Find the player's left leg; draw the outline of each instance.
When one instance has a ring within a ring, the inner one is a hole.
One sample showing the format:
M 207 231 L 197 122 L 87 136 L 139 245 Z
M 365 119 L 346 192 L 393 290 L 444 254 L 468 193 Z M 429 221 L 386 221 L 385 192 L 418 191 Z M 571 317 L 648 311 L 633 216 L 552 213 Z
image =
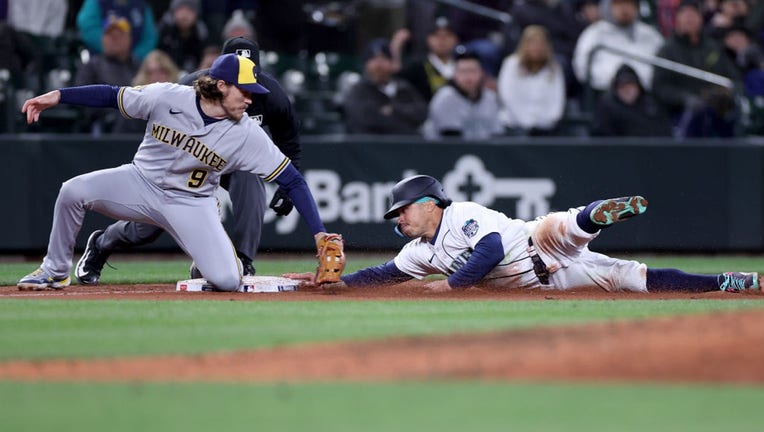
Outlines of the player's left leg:
M 533 242 L 546 264 L 552 268 L 556 267 L 566 267 L 576 260 L 582 251 L 592 240 L 598 236 L 601 230 L 626 219 L 646 212 L 647 201 L 640 196 L 630 197 L 607 199 L 594 202 L 583 208 L 575 208 L 565 212 L 554 212 L 529 223 Z
M 646 212 L 648 203 L 646 199 L 640 196 L 631 196 L 629 197 L 612 198 L 593 202 L 586 206 L 577 216 L 577 224 L 586 232 L 593 233 L 617 223 Z
M 150 196 L 146 195 L 145 180 L 138 175 L 133 165 L 128 164 L 120 167 L 96 171 L 75 177 L 63 183 L 58 195 L 54 208 L 53 225 L 51 231 L 46 255 L 39 270 L 21 279 L 18 284 L 20 289 L 43 289 L 50 288 L 59 289 L 68 286 L 76 237 L 80 230 L 86 210 L 93 210 L 117 219 L 129 219 L 149 222 L 150 220 L 143 210 L 150 205 Z M 114 190 L 119 190 L 120 194 L 115 194 Z
M 231 235 L 231 239 L 241 260 L 244 267 L 244 275 L 255 275 L 255 270 L 251 263 L 255 257 L 260 242 L 264 217 L 267 207 L 264 182 L 260 177 L 255 174 L 241 171 L 231 173 L 227 189 L 232 203 L 232 219 L 233 231 Z

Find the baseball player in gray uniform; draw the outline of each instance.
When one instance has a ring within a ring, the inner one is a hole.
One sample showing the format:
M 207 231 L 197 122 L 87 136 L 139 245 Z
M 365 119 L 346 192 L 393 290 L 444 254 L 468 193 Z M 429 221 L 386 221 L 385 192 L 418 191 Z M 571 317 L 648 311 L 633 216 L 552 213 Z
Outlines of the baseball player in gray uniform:
M 452 202 L 446 195 L 439 181 L 430 176 L 420 175 L 401 180 L 392 190 L 392 205 L 385 215 L 386 219 L 398 218 L 397 233 L 411 239 L 394 259 L 382 265 L 368 268 L 341 277 L 342 283 L 350 287 L 402 282 L 413 278 L 422 279 L 427 275 L 441 274 L 449 277 L 426 284 L 428 290 L 437 292 L 483 285 L 509 288 L 565 290 L 588 287 L 599 287 L 607 291 L 721 291 L 761 290 L 758 273 L 729 272 L 717 275 L 695 275 L 672 269 L 648 269 L 645 264 L 630 260 L 617 259 L 589 250 L 588 245 L 603 229 L 646 211 L 648 201 L 638 196 L 602 200 L 564 212 L 554 212 L 529 222 L 510 218 L 501 213 L 472 202 Z M 310 282 L 313 276 L 309 274 L 289 274 L 285 276 Z
M 205 278 L 218 290 L 233 291 L 239 289 L 242 273 L 241 263 L 220 221 L 214 192 L 223 174 L 239 170 L 255 173 L 267 181 L 274 181 L 286 191 L 318 242 L 326 234 L 311 193 L 304 179 L 258 124 L 244 114 L 252 99 L 252 94 L 267 92 L 257 81 L 255 65 L 250 59 L 232 54 L 219 56 L 213 64 L 208 75 L 199 79 L 193 87 L 165 83 L 153 84 L 142 87 L 83 86 L 56 90 L 26 101 L 22 108 L 29 123 L 37 121 L 42 111 L 61 103 L 95 107 L 117 108 L 124 117 L 148 119 L 144 138 L 130 164 L 80 175 L 62 184 L 54 209 L 53 225 L 46 255 L 39 269 L 19 280 L 19 289 L 60 289 L 69 285 L 74 243 L 86 210 L 93 210 L 113 218 L 154 224 L 168 232 L 194 261 Z
M 258 249 L 266 209 L 270 206 L 280 217 L 289 214 L 293 208 L 292 202 L 282 188 L 277 189 L 270 203 L 266 205 L 266 192 L 262 178 L 250 172 L 238 171 L 221 176 L 220 185 L 229 192 L 232 205 L 232 216 L 230 237 L 242 262 L 244 275 L 255 275 L 255 269 L 252 263 Z M 256 65 L 258 84 L 266 88 L 269 93 L 253 94 L 252 101 L 247 110 L 247 114 L 267 131 L 276 145 L 291 161 L 292 165 L 299 169 L 301 150 L 299 139 L 298 122 L 288 97 L 275 78 L 260 70 L 259 46 L 254 42 L 242 37 L 236 37 L 225 41 L 222 54 L 235 53 L 251 59 Z M 159 237 L 163 230 L 155 225 L 130 221 L 118 221 L 101 230 L 96 230 L 89 236 L 85 251 L 75 267 L 75 275 L 80 284 L 95 285 L 99 283 L 104 265 L 113 251 L 151 243 Z M 200 77 L 210 73 L 208 69 L 194 72 L 183 77 L 179 84 L 191 85 Z M 192 277 L 199 277 L 196 271 L 192 268 Z

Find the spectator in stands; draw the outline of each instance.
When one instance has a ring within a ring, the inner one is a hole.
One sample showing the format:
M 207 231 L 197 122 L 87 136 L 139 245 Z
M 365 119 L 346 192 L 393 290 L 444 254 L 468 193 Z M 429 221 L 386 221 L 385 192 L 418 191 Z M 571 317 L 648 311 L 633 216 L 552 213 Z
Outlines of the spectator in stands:
M 157 45 L 158 36 L 153 13 L 149 5 L 144 0 L 84 0 L 82 6 L 77 15 L 77 25 L 81 38 L 90 51 L 101 54 L 104 50 L 102 43 L 102 24 L 111 14 L 126 18 L 130 26 L 132 43 L 131 47 L 133 56 L 140 61 Z
M 456 56 L 454 74 L 451 82 L 437 90 L 429 105 L 429 114 L 424 126 L 424 136 L 429 139 L 436 139 L 443 136 L 459 136 L 467 140 L 480 140 L 489 138 L 503 133 L 503 129 L 496 114 L 499 108 L 498 98 L 495 92 L 484 87 L 485 74 L 478 54 L 467 52 Z
M 33 43 L 26 34 L 18 32 L 11 26 L 4 22 L 0 22 L 0 70 L 9 70 L 11 83 L 18 88 L 29 88 L 33 83 L 27 82 L 28 72 L 32 71 L 37 69 L 41 61 Z
M 721 40 L 724 36 L 726 30 L 734 26 L 739 26 L 743 25 L 747 19 L 750 9 L 748 2 L 745 0 L 719 0 L 717 9 L 713 11 L 711 17 L 706 26 L 705 31 L 717 40 Z
M 143 61 L 137 73 L 132 81 L 132 85 L 137 86 L 160 82 L 171 82 L 176 83 L 180 78 L 180 70 L 169 55 L 161 50 L 152 50 Z
M 562 116 L 565 108 L 566 94 L 564 74 L 554 55 L 547 31 L 542 26 L 532 25 L 525 28 L 515 53 L 505 59 L 502 65 L 498 80 L 499 97 L 503 106 L 502 117 L 505 126 L 511 129 L 524 131 L 531 134 L 544 134 L 553 130 Z
M 559 0 L 516 0 L 511 13 L 513 18 L 512 31 L 508 48 L 513 51 L 518 43 L 523 30 L 530 25 L 539 25 L 545 28 L 548 32 L 557 60 L 565 72 L 566 82 L 569 91 L 574 91 L 578 84 L 574 76 L 571 65 L 573 54 L 577 39 L 585 27 L 576 19 L 572 2 Z
M 102 53 L 92 56 L 87 63 L 82 64 L 77 71 L 74 82 L 75 86 L 94 84 L 108 84 L 118 86 L 130 85 L 138 70 L 138 63 L 134 58 L 131 51 L 131 26 L 127 18 L 114 15 L 110 15 L 103 24 L 101 40 Z M 90 132 L 97 134 L 104 132 L 124 132 L 137 130 L 141 122 L 129 122 L 113 110 L 105 109 L 89 109 L 85 111 L 92 125 Z
M 639 77 L 631 66 L 623 63 L 616 73 L 610 89 L 598 102 L 592 128 L 592 135 L 599 136 L 629 136 L 633 137 L 668 136 L 672 135 L 671 123 L 667 114 L 642 84 Z
M 491 85 L 491 81 L 497 77 L 505 53 L 505 24 L 494 18 L 484 17 L 460 8 L 450 8 L 448 15 L 449 20 L 461 43 L 467 51 L 473 52 L 480 57 L 483 68 L 487 75 L 487 85 Z M 510 11 L 514 0 L 472 0 L 469 2 L 475 4 L 499 11 Z
M 651 65 L 627 58 L 605 50 L 600 50 L 593 54 L 590 66 L 589 61 L 592 51 L 596 46 L 601 45 L 625 51 L 631 54 L 653 56 L 663 44 L 663 38 L 655 28 L 639 21 L 638 0 L 613 0 L 610 5 L 612 18 L 598 21 L 586 28 L 580 36 L 576 45 L 573 61 L 573 65 L 576 76 L 581 83 L 588 83 L 590 87 L 599 91 L 604 91 L 608 89 L 618 68 L 623 64 L 629 64 L 640 75 L 640 80 L 647 88 L 651 87 L 653 70 Z
M 741 24 L 737 24 L 729 27 L 725 29 L 724 33 L 720 35 L 723 46 L 725 52 L 733 62 L 737 68 L 740 75 L 744 80 L 746 84 L 746 94 L 752 94 L 749 88 L 749 80 L 758 80 L 760 80 L 752 75 L 758 75 L 764 65 L 764 55 L 761 50 L 754 42 L 755 37 L 750 29 Z M 763 93 L 753 92 L 759 96 Z M 761 84 L 759 84 L 756 88 L 761 88 Z
M 159 30 L 159 41 L 158 48 L 170 55 L 172 59 L 179 68 L 187 72 L 195 71 L 200 62 L 202 54 L 208 38 L 208 33 L 206 25 L 198 19 L 200 7 L 199 0 L 172 0 L 168 12 L 163 15 Z
M 720 86 L 661 68 L 656 68 L 653 86 L 653 93 L 669 112 L 676 128 L 675 133 L 677 137 L 733 136 L 735 132 L 735 121 L 734 102 L 730 91 Z M 739 74 L 735 66 L 716 41 L 704 34 L 703 27 L 703 19 L 699 3 L 693 0 L 683 0 L 677 10 L 674 34 L 661 49 L 657 55 L 664 58 L 729 78 L 734 82 L 739 82 Z
M 223 28 L 222 36 L 222 40 L 228 40 L 237 37 L 243 37 L 250 40 L 256 40 L 254 27 L 246 17 L 243 10 L 238 9 L 233 12 L 231 16 L 225 24 Z
M 737 68 L 743 80 L 744 85 L 743 90 L 748 103 L 749 109 L 747 113 L 748 117 L 745 122 L 746 130 L 749 134 L 760 135 L 764 134 L 764 55 L 759 47 L 753 42 L 754 36 L 750 29 L 742 25 L 737 25 L 727 28 L 722 38 L 724 49 Z
M 67 15 L 68 3 L 66 0 L 9 0 L 8 5 L 8 23 L 17 31 L 26 33 L 35 36 L 43 36 L 52 38 L 61 36 L 64 30 L 65 20 Z
M 417 134 L 420 126 L 427 116 L 427 103 L 412 85 L 405 80 L 393 76 L 393 62 L 388 40 L 376 39 L 370 42 L 364 51 L 362 58 L 364 62 L 364 78 L 349 89 L 344 101 L 344 112 L 349 133 L 385 134 Z
M 664 38 L 668 38 L 673 34 L 676 11 L 681 0 L 656 0 L 656 14 L 657 28 Z
M 438 17 L 427 37 L 428 52 L 425 58 L 417 59 L 411 62 L 399 72 L 398 76 L 408 81 L 429 102 L 436 91 L 444 85 L 453 77 L 454 67 L 454 50 L 458 42 L 457 36 L 445 17 Z M 400 61 L 401 45 L 407 38 L 397 38 L 392 39 L 397 42 L 390 45 L 395 61 Z
M 220 55 L 221 51 L 221 47 L 217 45 L 208 45 L 203 49 L 201 59 L 199 64 L 196 69 L 198 70 L 203 69 L 209 69 L 216 58 Z
M 577 24 L 582 30 L 601 19 L 600 6 L 600 0 L 574 0 L 574 14 Z

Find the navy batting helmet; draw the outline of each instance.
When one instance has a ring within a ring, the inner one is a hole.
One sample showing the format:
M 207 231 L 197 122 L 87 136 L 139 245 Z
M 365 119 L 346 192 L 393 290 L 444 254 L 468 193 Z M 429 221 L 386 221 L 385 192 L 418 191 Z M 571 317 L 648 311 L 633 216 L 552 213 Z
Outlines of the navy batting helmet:
M 389 210 L 385 213 L 384 219 L 391 219 L 397 217 L 399 209 L 416 201 L 421 198 L 428 197 L 436 198 L 438 206 L 442 208 L 449 206 L 452 202 L 446 195 L 442 185 L 437 179 L 427 175 L 417 175 L 402 180 L 395 185 L 392 190 L 392 205 Z

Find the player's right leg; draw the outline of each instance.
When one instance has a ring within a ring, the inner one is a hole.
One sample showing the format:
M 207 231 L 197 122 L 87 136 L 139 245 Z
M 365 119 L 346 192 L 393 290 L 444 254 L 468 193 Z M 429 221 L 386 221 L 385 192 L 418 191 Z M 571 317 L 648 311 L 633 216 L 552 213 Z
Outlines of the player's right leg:
M 118 221 L 108 226 L 105 230 L 96 230 L 89 236 L 84 253 L 75 267 L 75 274 L 80 284 L 95 285 L 99 282 L 102 270 L 108 258 L 115 249 L 124 249 L 150 243 L 156 240 L 164 230 L 154 225 L 145 223 L 129 221 Z
M 727 272 L 719 274 L 691 274 L 675 269 L 648 269 L 647 276 L 647 287 L 650 292 L 680 291 L 685 292 L 705 292 L 722 291 L 735 293 L 745 291 L 762 291 L 762 286 L 759 274 L 755 272 Z
M 75 177 L 65 182 L 60 189 L 54 208 L 53 224 L 50 235 L 47 252 L 39 269 L 21 279 L 17 284 L 20 289 L 59 289 L 69 285 L 69 276 L 72 266 L 73 250 L 76 238 L 82 224 L 86 210 L 93 210 L 117 219 L 150 220 L 142 210 L 148 206 L 144 193 L 146 182 L 130 163 L 120 167 L 96 171 Z M 119 190 L 120 194 L 115 194 L 114 190 Z
M 242 274 L 241 262 L 237 257 L 235 249 L 222 224 L 218 214 L 217 203 L 214 197 L 199 198 L 189 197 L 179 197 L 174 202 L 163 207 L 161 216 L 165 221 L 162 226 L 175 239 L 178 244 L 193 260 L 195 265 L 207 281 L 220 291 L 236 291 L 240 286 Z

